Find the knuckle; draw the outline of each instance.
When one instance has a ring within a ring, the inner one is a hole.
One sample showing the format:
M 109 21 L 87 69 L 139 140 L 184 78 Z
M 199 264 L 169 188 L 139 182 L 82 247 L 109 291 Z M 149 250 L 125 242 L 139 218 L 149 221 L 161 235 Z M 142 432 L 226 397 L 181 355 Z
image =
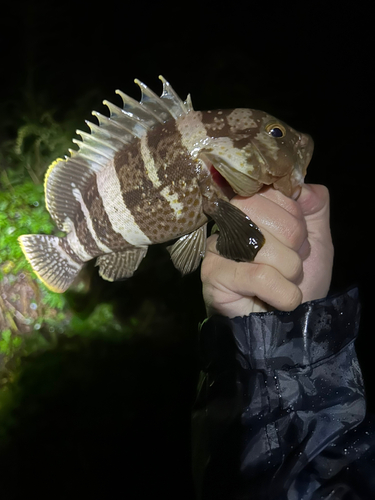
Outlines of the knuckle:
M 291 248 L 297 250 L 299 249 L 302 243 L 307 237 L 307 231 L 306 224 L 302 221 L 295 221 L 295 223 L 289 225 L 284 228 L 284 235 L 286 238 L 290 247 Z
M 266 264 L 254 264 L 251 269 L 251 279 L 254 285 L 253 288 L 259 291 L 264 294 L 274 296 L 278 296 L 280 292 L 283 293 L 280 289 L 280 279 L 284 280 L 280 272 L 273 267 Z
M 285 202 L 285 206 L 284 207 L 294 218 L 298 219 L 302 219 L 304 217 L 303 216 L 300 205 L 294 200 L 291 198 L 287 198 Z
M 215 257 L 213 254 L 209 253 L 204 258 L 202 262 L 201 269 L 201 279 L 203 283 L 207 283 L 211 281 L 214 273 L 215 271 Z
M 260 284 L 265 284 L 269 283 L 271 279 L 270 274 L 271 268 L 268 266 L 263 264 L 259 264 L 253 263 L 253 265 L 251 269 L 251 279 Z
M 252 278 L 255 283 L 254 287 L 261 291 L 266 301 L 273 304 L 278 309 L 284 311 L 292 311 L 302 302 L 302 293 L 298 286 L 282 276 L 276 269 L 266 265 L 259 265 L 253 269 Z

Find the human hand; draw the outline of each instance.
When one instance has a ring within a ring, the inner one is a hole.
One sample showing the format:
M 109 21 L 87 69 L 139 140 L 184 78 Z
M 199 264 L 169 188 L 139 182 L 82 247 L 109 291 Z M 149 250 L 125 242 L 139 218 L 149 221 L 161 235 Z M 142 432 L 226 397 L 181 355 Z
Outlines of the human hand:
M 207 242 L 206 255 L 202 263 L 201 274 L 203 285 L 203 294 L 209 316 L 215 313 L 230 317 L 249 315 L 251 312 L 266 311 L 272 308 L 287 311 L 295 309 L 300 303 L 325 297 L 330 285 L 333 261 L 333 249 L 329 224 L 329 194 L 326 187 L 319 185 L 304 185 L 297 201 L 284 196 L 281 192 L 269 187 L 249 198 L 237 196 L 230 201 L 247 214 L 257 225 L 264 235 L 266 241 L 252 263 L 237 262 L 221 257 L 216 250 L 217 235 L 211 236 Z

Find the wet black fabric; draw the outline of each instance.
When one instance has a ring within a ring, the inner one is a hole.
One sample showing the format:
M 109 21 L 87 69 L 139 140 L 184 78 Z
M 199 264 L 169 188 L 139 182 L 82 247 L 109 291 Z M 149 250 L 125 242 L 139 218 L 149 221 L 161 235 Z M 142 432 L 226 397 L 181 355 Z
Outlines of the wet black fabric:
M 193 435 L 193 468 L 198 500 L 364 500 L 375 499 L 375 425 L 371 417 L 367 416 L 362 378 L 353 343 L 358 333 L 359 317 L 358 291 L 353 289 L 345 293 L 320 300 L 304 303 L 292 312 L 254 313 L 246 317 L 228 318 L 216 315 L 203 323 L 200 334 L 200 343 L 203 365 L 192 421 Z

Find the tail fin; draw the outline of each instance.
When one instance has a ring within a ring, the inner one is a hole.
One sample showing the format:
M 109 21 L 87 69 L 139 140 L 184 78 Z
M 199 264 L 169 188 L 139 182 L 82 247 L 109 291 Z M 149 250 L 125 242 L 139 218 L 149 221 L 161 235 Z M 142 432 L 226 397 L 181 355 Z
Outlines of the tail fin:
M 18 238 L 21 248 L 32 267 L 34 272 L 47 287 L 54 292 L 61 293 L 65 291 L 72 283 L 78 274 L 83 265 L 82 261 L 78 262 L 69 255 L 61 244 L 63 240 L 58 237 L 49 235 L 23 235 Z

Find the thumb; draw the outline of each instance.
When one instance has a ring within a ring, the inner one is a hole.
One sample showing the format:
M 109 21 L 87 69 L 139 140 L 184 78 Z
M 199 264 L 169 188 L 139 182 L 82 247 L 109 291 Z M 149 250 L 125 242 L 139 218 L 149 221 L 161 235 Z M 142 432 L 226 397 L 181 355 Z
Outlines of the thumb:
M 297 201 L 301 208 L 302 212 L 304 216 L 325 215 L 329 209 L 329 191 L 325 186 L 316 184 L 303 184 L 302 188 L 301 193 Z

